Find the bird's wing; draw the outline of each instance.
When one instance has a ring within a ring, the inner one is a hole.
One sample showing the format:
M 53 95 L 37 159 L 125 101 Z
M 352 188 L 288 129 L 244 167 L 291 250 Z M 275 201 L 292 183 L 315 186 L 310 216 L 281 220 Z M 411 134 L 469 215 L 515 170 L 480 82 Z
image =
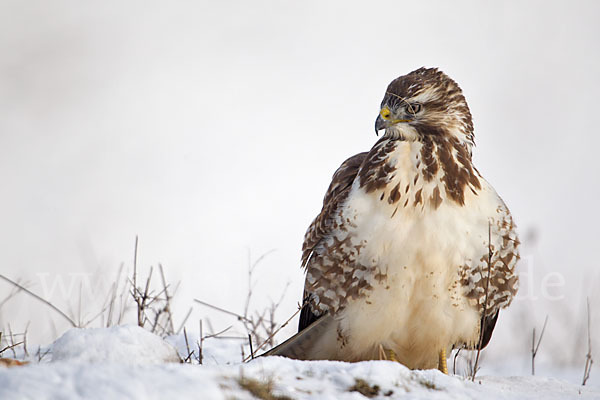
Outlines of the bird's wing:
M 313 221 L 306 232 L 302 248 L 302 266 L 308 269 L 311 257 L 316 246 L 329 235 L 334 228 L 334 218 L 339 208 L 345 201 L 363 162 L 367 158 L 368 152 L 364 152 L 355 155 L 344 161 L 334 174 L 331 182 L 324 198 L 322 210 L 319 214 Z M 312 310 L 308 303 L 308 299 L 311 294 L 305 282 L 303 301 L 298 330 L 301 331 L 317 320 L 321 316 Z
M 319 214 L 313 221 L 306 232 L 302 248 L 302 266 L 306 267 L 313 250 L 320 241 L 330 233 L 332 229 L 333 216 L 339 207 L 347 197 L 353 183 L 364 160 L 367 158 L 368 152 L 362 152 L 351 157 L 344 161 L 334 174 L 331 182 L 324 198 L 322 210 Z
M 303 301 L 299 324 L 299 332 L 278 346 L 263 354 L 263 356 L 272 356 L 276 355 L 299 359 L 335 359 L 337 350 L 336 343 L 337 339 L 336 322 L 332 314 L 315 312 L 311 307 L 308 300 L 311 295 L 308 282 L 305 282 Z M 364 152 L 355 155 L 344 161 L 334 174 L 331 182 L 324 198 L 322 210 L 310 225 L 305 235 L 302 251 L 302 266 L 310 271 L 311 258 L 315 249 L 322 241 L 327 239 L 335 230 L 335 218 L 346 199 L 363 162 L 367 157 L 368 153 Z
M 518 289 L 518 276 L 516 272 L 516 264 L 519 258 L 519 248 L 520 242 L 517 235 L 515 225 L 508 207 L 494 191 L 495 196 L 497 196 L 498 205 L 490 226 L 490 242 L 488 250 L 491 254 L 483 256 L 479 262 L 469 271 L 470 277 L 462 282 L 466 289 L 466 296 L 473 301 L 473 305 L 477 305 L 481 313 L 480 338 L 481 348 L 485 347 L 490 340 L 497 321 L 500 309 L 507 307 L 515 296 Z M 474 343 L 475 349 L 480 343 Z M 490 275 L 488 279 L 488 268 Z

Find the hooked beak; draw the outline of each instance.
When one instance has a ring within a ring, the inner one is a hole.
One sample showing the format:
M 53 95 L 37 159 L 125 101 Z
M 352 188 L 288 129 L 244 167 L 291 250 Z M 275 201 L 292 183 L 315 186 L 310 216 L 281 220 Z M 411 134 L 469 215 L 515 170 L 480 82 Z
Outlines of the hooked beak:
M 385 119 L 380 115 L 376 118 L 375 125 L 375 131 L 376 135 L 378 135 L 378 131 L 399 123 L 405 123 L 412 122 L 412 120 L 406 119 L 395 119 L 391 120 L 389 119 Z
M 378 131 L 386 128 L 387 127 L 387 123 L 381 116 L 379 114 L 375 122 L 375 132 L 378 137 Z

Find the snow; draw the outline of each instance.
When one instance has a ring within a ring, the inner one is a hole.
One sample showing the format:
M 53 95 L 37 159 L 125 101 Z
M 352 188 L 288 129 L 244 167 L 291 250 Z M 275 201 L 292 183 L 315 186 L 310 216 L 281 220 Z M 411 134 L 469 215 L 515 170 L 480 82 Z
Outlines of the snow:
M 53 344 L 51 362 L 30 364 L 24 367 L 0 368 L 0 400 L 17 399 L 163 399 L 167 398 L 240 399 L 256 399 L 250 391 L 254 388 L 265 390 L 275 396 L 285 396 L 292 399 L 365 399 L 363 395 L 352 389 L 363 388 L 374 394 L 374 398 L 433 399 L 565 399 L 573 398 L 600 399 L 600 387 L 583 387 L 553 378 L 524 376 L 514 377 L 482 376 L 472 382 L 461 377 L 445 375 L 436 370 L 412 371 L 397 363 L 388 361 L 374 361 L 355 363 L 327 361 L 299 361 L 276 357 L 257 358 L 247 363 L 239 362 L 241 341 L 210 339 L 203 342 L 205 365 L 173 363 L 175 348 L 162 339 L 135 326 L 122 326 L 103 329 L 73 329 L 67 332 Z M 180 335 L 167 339 L 181 350 L 187 349 Z M 219 354 L 238 359 L 218 359 Z M 191 349 L 193 340 L 188 336 Z
M 238 364 L 243 361 L 242 353 L 242 349 L 246 352 L 243 356 L 248 356 L 248 341 L 244 338 L 211 337 L 203 340 L 202 351 L 203 365 Z M 181 359 L 186 359 L 189 352 L 194 351 L 194 360 L 198 352 L 198 341 L 199 335 L 194 332 L 187 332 L 188 340 L 187 345 L 184 335 L 174 335 L 166 338 L 165 340 L 176 348 Z
M 350 391 L 358 379 L 364 379 L 370 386 L 379 385 L 379 398 L 435 399 L 506 399 L 510 398 L 529 399 L 560 399 L 578 397 L 591 399 L 600 397 L 600 390 L 568 384 L 555 379 L 530 377 L 479 377 L 475 383 L 456 377 L 444 375 L 435 370 L 411 371 L 397 363 L 386 361 L 375 361 L 350 364 L 341 362 L 321 361 L 304 362 L 276 357 L 269 357 L 244 364 L 224 366 L 205 366 L 185 364 L 143 365 L 134 367 L 119 363 L 82 364 L 63 361 L 56 363 L 33 365 L 25 367 L 0 370 L 0 399 L 101 399 L 116 398 L 139 399 L 189 398 L 226 399 L 230 398 L 251 399 L 251 394 L 239 385 L 242 379 L 273 383 L 273 394 L 287 396 L 294 399 L 357 399 L 364 398 L 359 393 Z
M 174 347 L 157 336 L 135 325 L 124 325 L 105 328 L 71 329 L 54 342 L 52 349 L 52 361 L 89 362 L 107 362 L 129 364 L 155 364 L 169 362 L 181 362 L 177 352 Z

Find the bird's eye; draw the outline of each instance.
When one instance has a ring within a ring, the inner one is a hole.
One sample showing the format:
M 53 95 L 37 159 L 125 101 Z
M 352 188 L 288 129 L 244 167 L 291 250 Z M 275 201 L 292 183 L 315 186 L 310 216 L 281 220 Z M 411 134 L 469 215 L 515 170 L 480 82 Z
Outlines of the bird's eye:
M 422 107 L 420 103 L 411 103 L 406 106 L 406 112 L 409 114 L 414 115 L 421 111 Z

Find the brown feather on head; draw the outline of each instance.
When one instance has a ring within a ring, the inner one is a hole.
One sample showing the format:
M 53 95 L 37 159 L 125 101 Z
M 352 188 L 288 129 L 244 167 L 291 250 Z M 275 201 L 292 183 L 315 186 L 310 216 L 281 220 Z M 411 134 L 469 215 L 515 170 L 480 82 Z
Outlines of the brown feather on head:
M 469 146 L 474 144 L 473 124 L 470 110 L 458 84 L 444 73 L 436 68 L 420 68 L 406 75 L 397 78 L 390 83 L 381 104 L 381 109 L 375 125 L 376 131 L 385 129 L 388 137 L 407 140 L 421 140 L 426 136 L 446 137 L 450 136 Z

